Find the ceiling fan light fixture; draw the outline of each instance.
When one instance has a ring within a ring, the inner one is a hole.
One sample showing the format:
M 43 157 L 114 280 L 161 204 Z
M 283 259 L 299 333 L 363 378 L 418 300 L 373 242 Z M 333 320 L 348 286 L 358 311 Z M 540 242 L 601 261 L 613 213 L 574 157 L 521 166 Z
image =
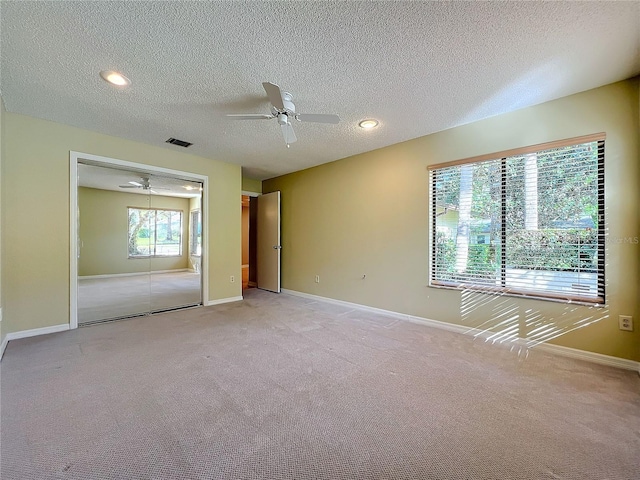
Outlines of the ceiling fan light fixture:
M 303 114 L 295 112 L 295 106 L 292 102 L 293 97 L 290 93 L 282 91 L 278 85 L 267 82 L 262 82 L 263 87 L 271 104 L 271 114 L 227 114 L 226 116 L 231 118 L 247 120 L 266 120 L 275 118 L 280 126 L 287 148 L 297 140 L 292 124 L 292 120 L 294 119 L 300 122 L 309 122 L 331 124 L 336 124 L 340 122 L 339 116 L 334 114 Z
M 277 116 L 278 123 L 281 125 L 286 125 L 290 123 L 288 119 L 288 118 L 287 114 L 283 113 L 279 113 Z
M 378 126 L 379 124 L 378 120 L 372 119 L 367 119 L 360 121 L 358 124 L 359 127 L 366 130 L 372 129 Z
M 117 72 L 109 70 L 105 70 L 100 72 L 101 78 L 107 82 L 115 86 L 121 87 L 125 87 L 131 85 L 131 81 L 125 76 Z

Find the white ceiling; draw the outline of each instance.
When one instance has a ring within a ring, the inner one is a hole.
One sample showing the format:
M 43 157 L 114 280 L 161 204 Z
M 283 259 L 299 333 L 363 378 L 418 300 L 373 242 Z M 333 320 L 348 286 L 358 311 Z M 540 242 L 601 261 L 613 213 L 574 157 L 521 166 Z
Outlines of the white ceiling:
M 154 174 L 149 171 L 106 167 L 83 163 L 78 163 L 78 186 L 129 193 L 147 195 L 156 195 L 189 198 L 200 196 L 200 183 L 186 179 L 182 179 Z M 148 180 L 150 189 L 138 188 L 130 188 L 134 185 L 128 182 L 135 182 L 139 184 L 144 184 L 144 179 Z
M 217 2 L 155 1 L 102 2 L 97 1 L 1 2 L 1 91 L 7 110 L 241 165 L 246 176 L 263 179 L 328 162 L 635 76 L 640 72 L 640 2 L 342 2 Z M 293 94 L 297 111 L 305 113 L 336 113 L 343 119 L 339 125 L 293 123 L 299 141 L 287 149 L 276 121 L 233 121 L 223 117 L 227 113 L 269 113 L 269 104 L 261 84 L 264 80 L 275 83 Z M 119 70 L 132 80 L 131 87 L 119 91 L 100 79 L 99 70 Z M 380 126 L 370 132 L 357 128 L 357 121 L 370 117 L 380 119 Z M 170 136 L 194 143 L 187 151 L 164 143 Z

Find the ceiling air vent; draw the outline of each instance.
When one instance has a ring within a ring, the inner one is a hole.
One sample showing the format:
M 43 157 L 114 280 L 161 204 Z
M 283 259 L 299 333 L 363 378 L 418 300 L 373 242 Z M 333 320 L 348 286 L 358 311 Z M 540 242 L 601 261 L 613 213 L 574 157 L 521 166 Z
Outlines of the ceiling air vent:
M 192 145 L 192 143 L 185 141 L 173 138 L 169 138 L 166 142 L 171 144 L 187 148 L 188 147 Z

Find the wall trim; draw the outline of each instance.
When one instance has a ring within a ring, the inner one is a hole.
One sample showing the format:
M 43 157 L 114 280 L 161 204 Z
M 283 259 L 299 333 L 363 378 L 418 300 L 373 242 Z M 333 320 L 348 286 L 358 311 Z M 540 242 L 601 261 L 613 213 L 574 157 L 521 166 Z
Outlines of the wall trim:
M 1 360 L 7 345 L 8 341 L 6 338 L 6 335 L 0 338 L 0 360 Z M 2 321 L 2 307 L 0 307 L 0 325 Z M 1 326 L 0 328 L 0 333 L 1 331 Z
M 6 334 L 6 338 L 8 341 L 13 340 L 54 333 L 56 333 L 69 330 L 70 328 L 68 323 L 64 323 L 66 324 L 62 324 L 45 327 L 36 328 L 34 329 L 24 330 Z
M 0 343 L 0 361 L 1 361 L 4 354 L 6 348 L 8 344 L 8 340 L 5 335 Z
M 640 372 L 640 362 L 582 350 L 546 343 L 529 344 L 526 339 L 518 337 L 507 337 L 498 333 L 479 329 L 466 327 L 436 320 L 401 313 L 360 304 L 338 300 L 288 289 L 282 289 L 282 293 L 318 301 L 322 301 L 333 304 L 384 315 L 460 334 L 483 338 L 488 342 L 501 344 L 521 346 L 560 356 L 587 361 L 592 363 Z
M 195 271 L 185 268 L 180 269 L 159 270 L 147 272 L 134 272 L 128 273 L 110 274 L 90 275 L 82 276 L 78 276 L 78 280 L 87 279 L 109 278 L 118 277 L 124 277 L 144 275 L 152 274 L 173 273 L 184 272 L 188 271 L 193 272 Z
M 234 302 L 241 301 L 243 300 L 243 296 L 237 296 L 235 297 L 230 297 L 221 299 L 211 300 L 205 303 L 204 305 L 206 306 L 210 306 L 228 303 Z
M 586 351 L 558 345 L 547 343 L 543 343 L 535 346 L 536 349 L 546 352 L 565 357 L 583 360 L 593 363 L 620 368 L 622 369 L 638 371 L 640 374 L 640 362 Z
M 67 331 L 71 328 L 69 324 L 60 324 L 51 326 L 32 329 L 19 331 L 6 334 L 0 346 L 0 360 L 2 355 L 3 355 L 9 341 L 14 340 L 36 336 L 43 335 L 65 331 Z

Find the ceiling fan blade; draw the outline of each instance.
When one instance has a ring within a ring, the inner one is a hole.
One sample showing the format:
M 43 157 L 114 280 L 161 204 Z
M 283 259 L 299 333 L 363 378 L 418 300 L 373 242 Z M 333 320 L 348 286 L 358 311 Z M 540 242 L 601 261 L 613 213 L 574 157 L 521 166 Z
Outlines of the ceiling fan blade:
M 297 141 L 297 139 L 295 133 L 291 124 L 287 123 L 288 124 L 281 125 L 281 127 L 283 134 L 284 139 L 287 144 L 288 145 L 293 143 Z
M 269 82 L 263 82 L 262 84 L 272 105 L 279 110 L 284 110 L 283 100 L 281 91 L 278 85 L 273 84 Z
M 138 186 L 130 185 L 119 185 L 119 188 L 132 188 L 134 189 L 143 187 L 141 186 L 143 185 Z
M 273 115 L 261 114 L 228 114 L 225 116 L 236 120 L 250 120 L 271 119 L 275 117 Z
M 297 114 L 296 119 L 303 122 L 308 122 L 323 123 L 336 124 L 340 122 L 340 119 L 338 115 L 330 114 Z
M 129 181 L 128 183 L 136 187 L 143 187 L 144 185 L 138 182 L 133 181 Z

